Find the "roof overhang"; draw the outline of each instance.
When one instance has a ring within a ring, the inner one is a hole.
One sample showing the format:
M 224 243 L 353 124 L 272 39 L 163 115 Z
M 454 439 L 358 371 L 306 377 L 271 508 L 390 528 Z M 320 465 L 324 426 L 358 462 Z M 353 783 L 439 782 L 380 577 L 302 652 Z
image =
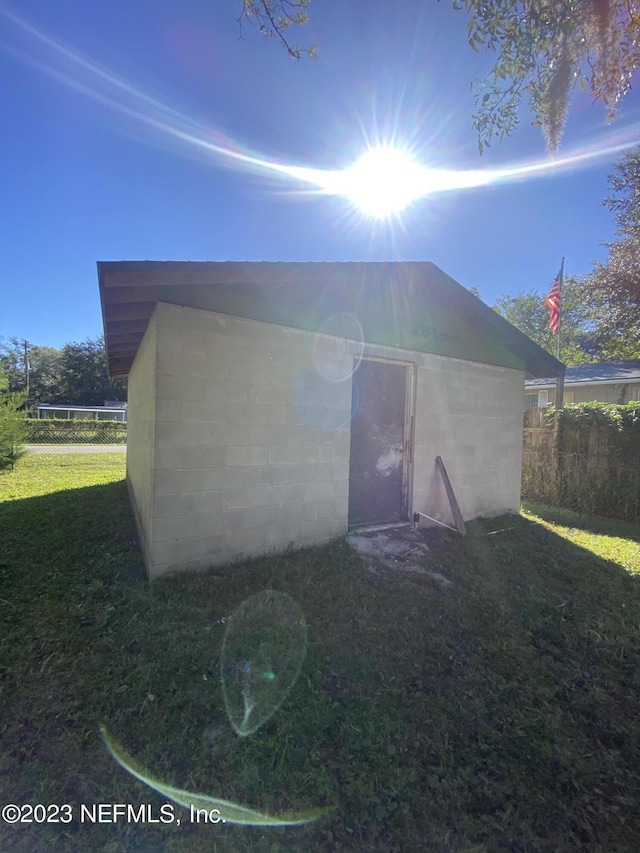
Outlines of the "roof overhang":
M 347 314 L 357 319 L 365 342 L 416 350 L 524 370 L 528 377 L 550 377 L 563 375 L 565 366 L 430 262 L 329 263 L 247 262 L 182 262 L 124 261 L 98 263 L 98 274 L 109 372 L 112 377 L 127 376 L 157 302 L 216 312 L 313 331 L 323 330 L 331 317 Z

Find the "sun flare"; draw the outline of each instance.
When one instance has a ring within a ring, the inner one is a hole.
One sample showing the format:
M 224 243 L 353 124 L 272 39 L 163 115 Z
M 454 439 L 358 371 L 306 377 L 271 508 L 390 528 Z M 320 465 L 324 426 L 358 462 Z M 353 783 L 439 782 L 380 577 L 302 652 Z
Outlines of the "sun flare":
M 361 212 L 375 219 L 384 219 L 399 213 L 422 194 L 422 185 L 423 169 L 403 150 L 390 146 L 381 146 L 367 150 L 351 167 L 343 171 L 342 176 L 344 187 L 343 192 Z
M 22 61 L 117 115 L 124 121 L 145 127 L 151 135 L 179 140 L 186 148 L 204 153 L 209 159 L 230 168 L 278 178 L 284 184 L 302 193 L 324 195 L 343 200 L 365 218 L 381 221 L 397 219 L 412 203 L 436 194 L 555 176 L 584 169 L 599 163 L 610 162 L 613 156 L 637 145 L 640 140 L 640 123 L 637 119 L 613 134 L 601 134 L 555 160 L 545 158 L 515 162 L 492 168 L 445 168 L 422 164 L 408 148 L 388 141 L 369 148 L 354 162 L 341 169 L 325 169 L 294 164 L 272 159 L 204 124 L 143 90 L 111 70 L 72 50 L 2 6 L 0 1 L 0 18 L 10 22 L 32 41 L 30 50 L 23 53 L 0 41 L 0 52 L 10 51 Z

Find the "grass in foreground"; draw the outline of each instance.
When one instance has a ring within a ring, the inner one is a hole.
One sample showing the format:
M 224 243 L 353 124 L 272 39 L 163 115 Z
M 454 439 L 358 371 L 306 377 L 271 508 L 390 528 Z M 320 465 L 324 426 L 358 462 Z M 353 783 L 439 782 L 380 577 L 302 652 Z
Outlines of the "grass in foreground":
M 3 802 L 70 803 L 78 816 L 80 803 L 150 803 L 158 814 L 163 800 L 127 775 L 108 757 L 97 730 L 101 721 L 132 755 L 167 783 L 275 813 L 335 804 L 334 812 L 314 825 L 285 829 L 190 825 L 185 811 L 180 826 L 82 823 L 0 827 L 0 848 L 14 851 L 266 851 L 565 851 L 634 851 L 640 829 L 640 527 L 532 506 L 524 516 L 474 521 L 466 538 L 441 536 L 425 564 L 454 582 L 448 589 L 415 574 L 375 577 L 344 543 L 260 560 L 203 575 L 168 578 L 150 586 L 144 578 L 119 462 L 103 459 L 92 470 L 23 463 L 0 479 L 0 568 L 2 771 Z M 271 588 L 288 593 L 305 612 L 309 645 L 300 676 L 280 710 L 257 733 L 241 740 L 230 731 L 219 684 L 219 656 L 227 616 L 252 593 Z

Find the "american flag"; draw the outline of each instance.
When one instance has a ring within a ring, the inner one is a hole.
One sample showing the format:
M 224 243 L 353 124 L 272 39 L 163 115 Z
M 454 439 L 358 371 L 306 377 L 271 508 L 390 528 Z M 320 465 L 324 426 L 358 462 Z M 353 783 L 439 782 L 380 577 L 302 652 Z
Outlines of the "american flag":
M 561 287 L 563 275 L 564 258 L 560 270 L 552 285 L 548 296 L 545 301 L 546 305 L 550 310 L 550 319 L 549 323 L 551 331 L 555 334 L 559 334 L 561 318 Z

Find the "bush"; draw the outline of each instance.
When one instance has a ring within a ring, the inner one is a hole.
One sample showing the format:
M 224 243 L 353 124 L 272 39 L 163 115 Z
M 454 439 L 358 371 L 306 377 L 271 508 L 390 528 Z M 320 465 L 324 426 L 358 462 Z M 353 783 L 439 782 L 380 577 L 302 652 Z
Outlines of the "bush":
M 25 452 L 23 446 L 27 432 L 27 421 L 25 413 L 20 410 L 26 397 L 22 394 L 4 392 L 0 394 L 0 470 L 13 468 L 15 463 Z

